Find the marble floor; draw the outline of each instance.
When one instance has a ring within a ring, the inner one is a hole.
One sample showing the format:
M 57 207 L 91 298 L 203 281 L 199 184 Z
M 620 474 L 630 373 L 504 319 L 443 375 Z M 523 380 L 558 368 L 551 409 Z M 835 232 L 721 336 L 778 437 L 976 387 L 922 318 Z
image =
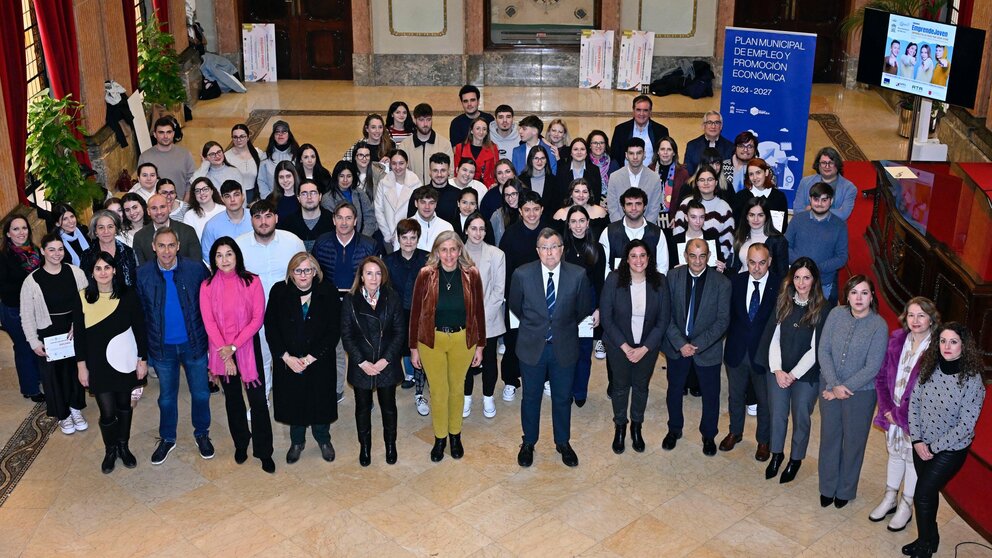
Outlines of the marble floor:
M 914 527 L 895 534 L 866 518 L 884 489 L 884 435 L 871 433 L 858 497 L 842 510 L 819 508 L 817 484 L 818 413 L 807 459 L 795 482 L 785 485 L 763 479 L 764 464 L 754 462 L 754 419 L 749 417 L 744 442 L 731 452 L 704 457 L 698 436 L 688 434 L 671 453 L 659 449 L 665 426 L 663 361 L 657 368 L 645 426 L 646 453 L 612 454 L 611 404 L 605 396 L 605 365 L 594 359 L 590 399 L 583 409 L 573 409 L 573 443 L 582 464 L 573 470 L 562 465 L 550 441 L 550 403 L 546 400 L 534 467 L 521 470 L 514 461 L 520 438 L 519 403 L 497 400 L 497 417 L 484 419 L 479 398 L 464 428 L 465 458 L 431 463 L 428 456 L 432 441 L 430 418 L 415 413 L 412 391 L 400 390 L 399 463 L 385 465 L 376 410 L 372 467 L 360 468 L 351 393 L 339 407 L 340 420 L 331 428 L 338 460 L 325 464 L 311 440 L 299 463 L 285 465 L 289 428 L 274 424 L 277 470 L 273 477 L 262 472 L 257 459 L 236 466 L 221 394 L 212 396 L 214 460 L 201 460 L 193 444 L 185 383 L 180 390 L 179 447 L 161 467 L 148 463 L 158 429 L 157 382 L 153 379 L 136 411 L 131 443 L 140 466 L 101 475 L 102 448 L 94 403 L 86 410 L 91 429 L 66 437 L 57 430 L 0 509 L 0 556 L 421 556 L 830 556 L 899 556 L 899 547 L 915 538 Z M 282 110 L 323 111 L 323 116 L 288 116 L 298 140 L 314 142 L 322 152 L 339 154 L 358 136 L 361 116 L 327 115 L 329 111 L 360 113 L 384 110 L 394 98 L 434 104 L 437 128 L 444 129 L 458 108 L 455 88 L 364 88 L 329 81 L 250 85 L 249 93 L 198 103 L 183 142 L 195 152 L 206 139 L 227 140 L 229 128 L 255 111 Z M 566 113 L 568 123 L 583 133 L 594 126 L 609 128 L 629 110 L 631 94 L 569 89 L 485 88 L 483 105 L 489 111 L 502 101 L 512 104 L 519 113 Z M 817 85 L 810 112 L 834 114 L 868 158 L 899 157 L 906 145 L 896 134 L 896 117 L 874 93 Z M 7 441 L 31 407 L 18 393 L 9 343 L 0 340 L 0 441 Z M 656 100 L 656 111 L 674 115 L 665 119 L 677 139 L 696 136 L 700 125 L 695 115 L 718 105 L 718 100 L 672 97 Z M 958 542 L 983 540 L 946 503 L 940 508 L 941 556 L 952 556 Z M 811 121 L 809 153 L 830 140 L 818 124 Z M 686 400 L 686 423 L 699 423 L 700 399 Z M 966 545 L 958 556 L 988 556 Z M 724 400 L 720 424 L 724 435 L 728 420 Z M 264 145 L 266 128 L 255 145 Z M 336 158 L 324 155 L 328 167 Z

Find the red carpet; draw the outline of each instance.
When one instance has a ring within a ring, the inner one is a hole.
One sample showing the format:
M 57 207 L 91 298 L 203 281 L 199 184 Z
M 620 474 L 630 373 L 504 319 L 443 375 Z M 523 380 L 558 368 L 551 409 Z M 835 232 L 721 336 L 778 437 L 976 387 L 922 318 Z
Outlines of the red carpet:
M 992 541 L 992 486 L 992 389 L 987 389 L 986 402 L 977 426 L 971 453 L 963 468 L 952 480 L 943 491 L 946 498 L 959 515 L 988 540 Z M 872 269 L 873 258 L 864 235 L 871 219 L 873 200 L 864 198 L 859 195 L 853 212 L 848 221 L 849 239 L 849 260 L 846 268 L 839 273 L 838 285 L 842 285 L 853 274 L 864 274 L 872 278 L 876 285 L 880 284 Z M 844 176 L 853 182 L 861 192 L 876 187 L 876 174 L 871 162 L 845 162 Z M 992 165 L 961 165 L 992 198 Z M 892 309 L 883 296 L 878 296 L 879 312 L 886 320 L 891 330 L 899 327 L 898 316 L 902 309 Z

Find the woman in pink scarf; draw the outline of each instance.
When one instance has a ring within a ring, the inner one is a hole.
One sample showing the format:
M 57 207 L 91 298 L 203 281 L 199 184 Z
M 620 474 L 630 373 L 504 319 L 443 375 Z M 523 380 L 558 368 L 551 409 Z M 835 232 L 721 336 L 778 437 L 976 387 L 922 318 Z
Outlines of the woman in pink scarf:
M 254 457 L 261 459 L 263 471 L 274 473 L 272 429 L 266 400 L 259 333 L 264 319 L 264 294 L 260 278 L 246 271 L 241 250 L 231 237 L 225 236 L 216 240 L 210 250 L 210 264 L 212 275 L 205 280 L 200 290 L 200 307 L 209 344 L 208 370 L 210 374 L 217 378 L 223 387 L 229 426 L 235 445 L 235 461 L 239 464 L 246 462 L 248 443 L 252 443 Z M 243 383 L 251 411 L 251 430 L 249 430 L 242 390 Z

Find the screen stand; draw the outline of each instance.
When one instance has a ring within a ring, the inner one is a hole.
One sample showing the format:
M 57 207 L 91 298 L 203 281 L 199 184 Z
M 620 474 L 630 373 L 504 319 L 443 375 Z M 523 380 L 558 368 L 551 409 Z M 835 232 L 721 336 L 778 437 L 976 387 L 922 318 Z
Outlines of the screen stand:
M 936 139 L 928 139 L 932 107 L 932 101 L 919 96 L 914 96 L 913 118 L 911 128 L 914 132 L 914 136 L 909 144 L 907 156 L 907 161 L 947 161 L 947 145 L 941 143 Z

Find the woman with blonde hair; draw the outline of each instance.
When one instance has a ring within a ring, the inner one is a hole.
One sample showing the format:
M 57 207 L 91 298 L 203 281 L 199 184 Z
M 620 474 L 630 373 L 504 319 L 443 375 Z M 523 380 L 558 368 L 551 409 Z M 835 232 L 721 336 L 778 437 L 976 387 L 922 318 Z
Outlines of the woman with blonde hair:
M 432 418 L 435 440 L 431 453 L 431 461 L 437 462 L 443 459 L 445 448 L 450 437 L 452 458 L 459 459 L 464 454 L 461 438 L 464 384 L 468 368 L 480 366 L 486 341 L 486 315 L 481 276 L 477 267 L 469 256 L 459 235 L 452 230 L 438 234 L 426 264 L 419 273 L 414 288 L 408 339 L 413 366 L 425 370 L 434 403 Z
M 556 161 L 567 155 L 568 147 L 571 141 L 566 123 L 560 118 L 555 118 L 547 125 L 547 142 L 551 147 L 551 151 L 550 155 L 554 157 Z

